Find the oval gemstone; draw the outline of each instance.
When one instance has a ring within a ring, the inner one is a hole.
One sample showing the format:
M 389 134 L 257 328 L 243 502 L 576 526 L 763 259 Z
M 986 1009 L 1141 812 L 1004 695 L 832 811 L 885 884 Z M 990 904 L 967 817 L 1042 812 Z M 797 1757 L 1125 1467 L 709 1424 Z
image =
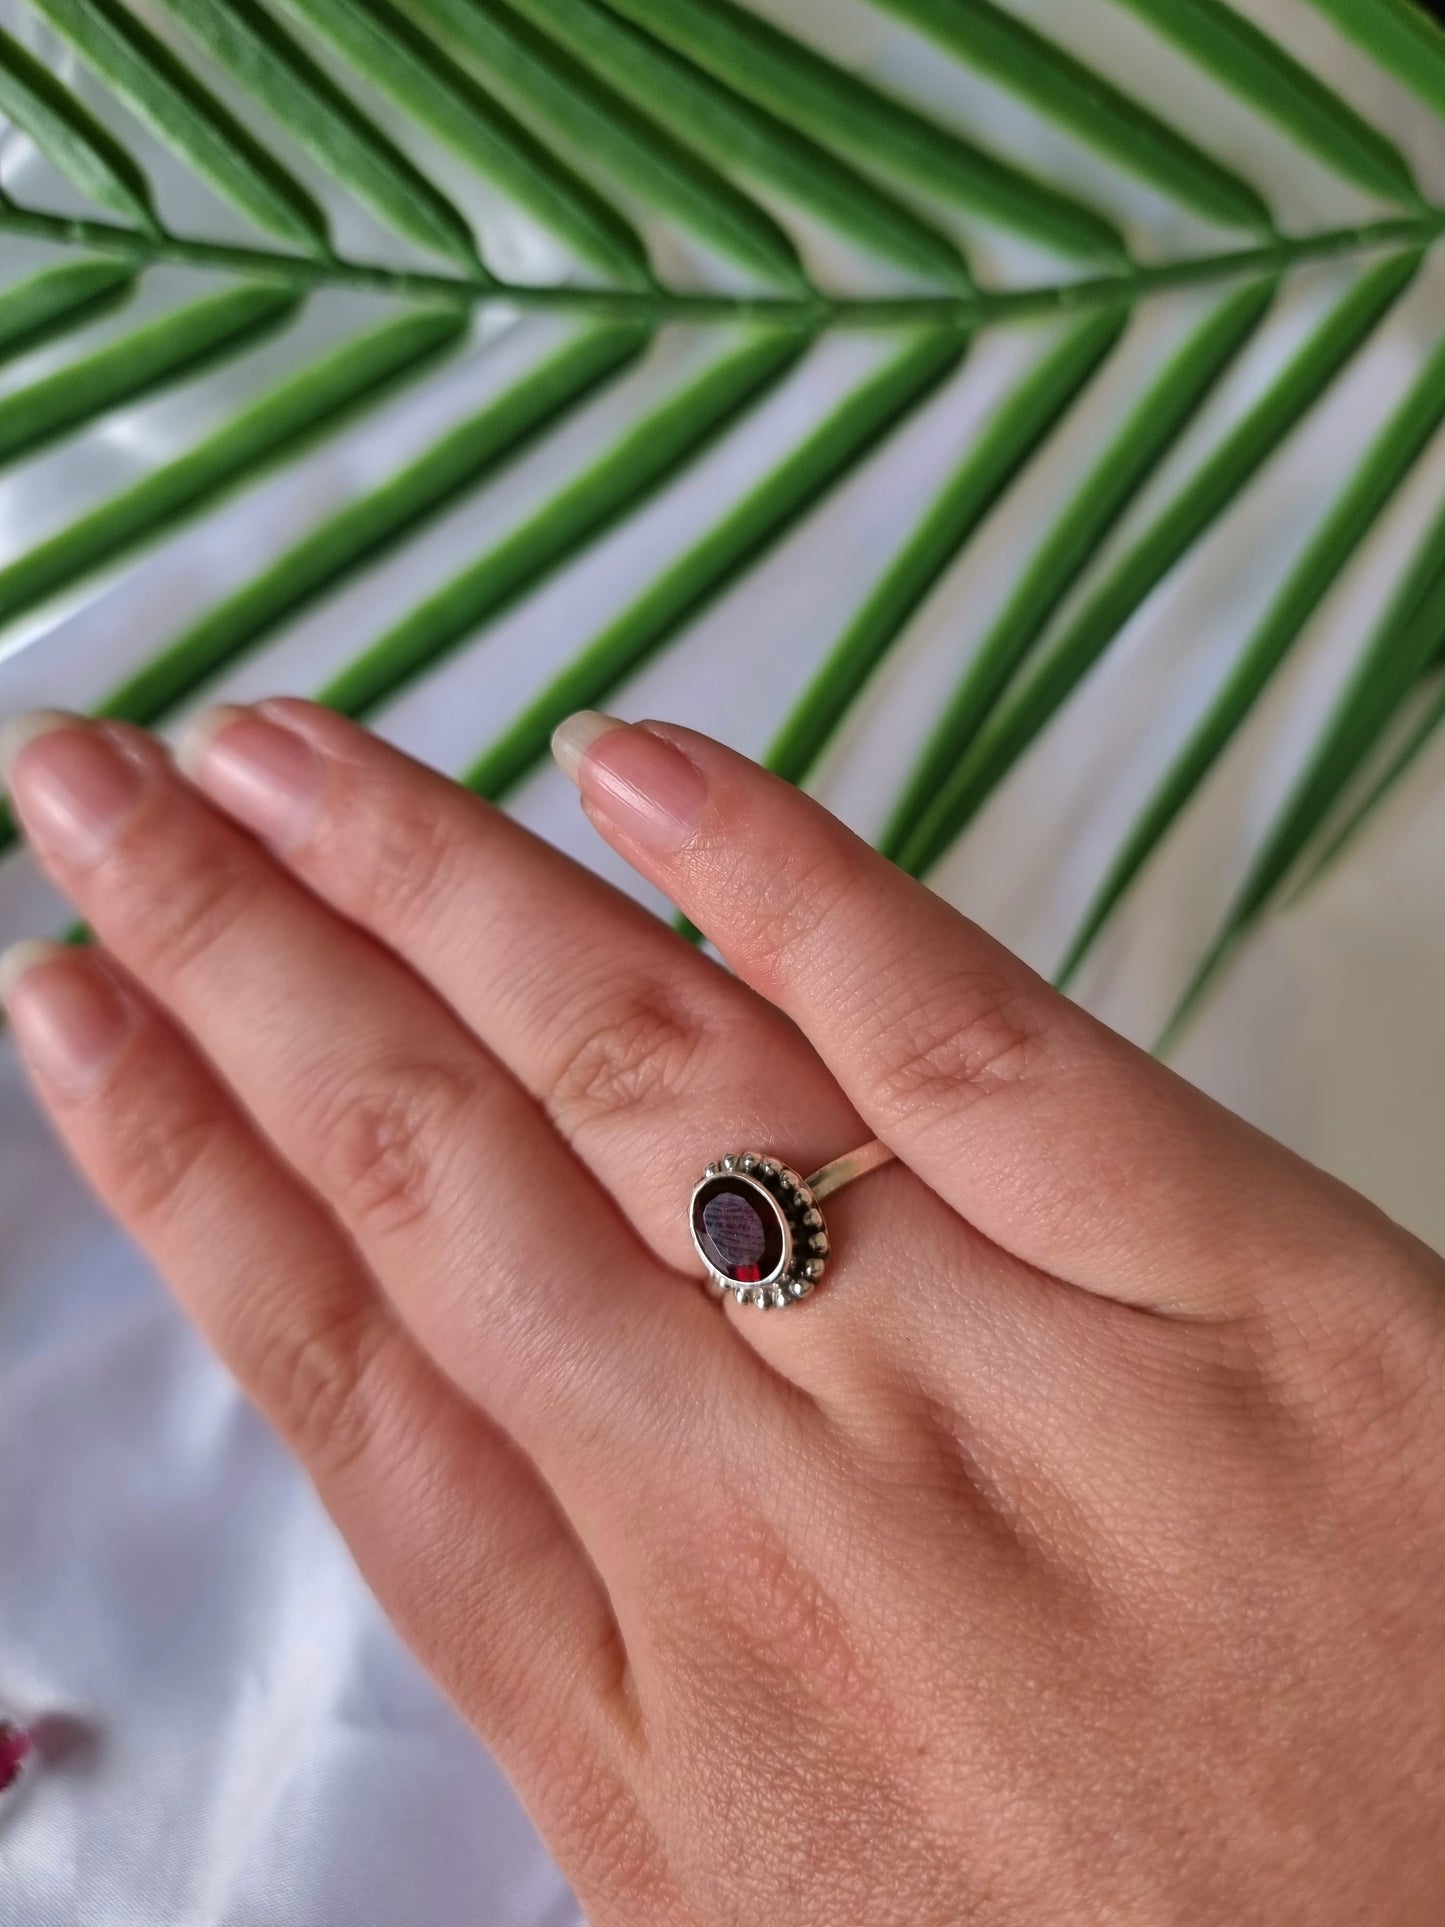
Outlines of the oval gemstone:
M 786 1253 L 786 1232 L 781 1210 L 761 1186 L 739 1175 L 721 1175 L 702 1184 L 693 1200 L 692 1233 L 705 1260 L 714 1271 L 732 1282 L 753 1284 L 771 1279 L 781 1269 Z

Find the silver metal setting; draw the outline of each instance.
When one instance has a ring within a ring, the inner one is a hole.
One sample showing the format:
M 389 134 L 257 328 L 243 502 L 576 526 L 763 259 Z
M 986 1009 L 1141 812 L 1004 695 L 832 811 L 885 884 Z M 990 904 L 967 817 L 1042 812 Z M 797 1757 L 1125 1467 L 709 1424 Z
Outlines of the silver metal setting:
M 875 1140 L 835 1160 L 806 1179 L 779 1158 L 753 1150 L 733 1152 L 709 1164 L 693 1188 L 689 1201 L 689 1228 L 696 1251 L 705 1268 L 707 1289 L 720 1300 L 729 1294 L 739 1303 L 763 1309 L 787 1307 L 809 1296 L 823 1276 L 832 1249 L 820 1202 L 853 1180 L 893 1160 L 895 1153 Z M 696 1224 L 697 1200 L 703 1189 L 724 1176 L 745 1192 L 752 1194 L 757 1212 L 771 1214 L 781 1232 L 781 1256 L 765 1277 L 739 1283 L 716 1269 L 700 1240 Z

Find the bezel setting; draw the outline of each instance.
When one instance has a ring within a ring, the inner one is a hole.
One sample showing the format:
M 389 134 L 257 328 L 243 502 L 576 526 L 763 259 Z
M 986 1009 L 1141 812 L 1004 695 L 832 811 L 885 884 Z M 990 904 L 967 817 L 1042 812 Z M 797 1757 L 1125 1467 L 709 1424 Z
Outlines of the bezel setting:
M 786 1307 L 807 1297 L 822 1278 L 830 1252 L 826 1224 L 818 1201 L 805 1178 L 782 1160 L 757 1151 L 738 1151 L 710 1163 L 692 1191 L 689 1206 L 689 1227 L 695 1248 L 707 1272 L 708 1287 L 717 1295 L 731 1294 L 737 1302 L 763 1309 Z M 775 1220 L 781 1249 L 766 1275 L 746 1280 L 734 1279 L 719 1268 L 707 1250 L 699 1221 L 702 1205 L 725 1190 L 745 1199 L 770 1229 Z

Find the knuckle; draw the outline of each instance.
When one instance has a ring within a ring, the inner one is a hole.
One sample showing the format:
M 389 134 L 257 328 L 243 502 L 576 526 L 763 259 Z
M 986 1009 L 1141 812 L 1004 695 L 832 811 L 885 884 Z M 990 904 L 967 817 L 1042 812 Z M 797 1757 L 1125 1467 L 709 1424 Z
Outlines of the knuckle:
M 1382 1305 L 1378 1273 L 1342 1279 L 1338 1311 L 1312 1309 L 1307 1325 L 1276 1363 L 1295 1401 L 1303 1401 L 1328 1451 L 1368 1480 L 1380 1474 L 1392 1481 L 1401 1468 L 1430 1457 L 1432 1478 L 1445 1460 L 1445 1367 L 1440 1360 L 1438 1304 L 1406 1294 Z
M 173 1113 L 156 1114 L 148 1124 L 134 1118 L 125 1137 L 125 1167 L 121 1180 L 122 1212 L 128 1224 L 140 1230 L 181 1215 L 195 1189 L 204 1186 L 211 1167 L 224 1158 L 238 1135 L 239 1126 L 220 1108 L 177 1116 Z
M 670 1885 L 663 1851 L 621 1766 L 586 1736 L 556 1733 L 548 1748 L 553 1812 L 557 1815 L 564 1856 L 586 1870 L 587 1885 L 615 1902 L 641 1906 L 664 1895 Z
M 475 1095 L 473 1080 L 462 1067 L 442 1062 L 409 1061 L 399 1064 L 370 1066 L 359 1081 L 342 1080 L 323 1102 L 313 1106 L 310 1126 L 318 1146 L 321 1188 L 360 1232 L 384 1237 L 413 1227 L 434 1209 L 457 1142 L 462 1141 Z
M 360 920 L 379 929 L 405 929 L 432 915 L 461 883 L 462 843 L 450 812 L 437 808 L 433 802 L 411 795 L 405 784 L 388 785 L 382 798 L 365 798 L 364 834 L 357 836 L 354 816 L 333 821 L 333 868 L 345 877 Z
M 869 1666 L 855 1640 L 842 1607 L 785 1532 L 759 1512 L 756 1501 L 743 1490 L 719 1490 L 693 1507 L 690 1518 L 677 1529 L 685 1535 L 685 1558 L 672 1557 L 649 1575 L 649 1596 L 660 1625 L 682 1630 L 687 1650 L 679 1664 L 722 1676 L 722 1690 L 736 1699 L 736 1669 L 740 1650 L 759 1673 L 760 1690 L 774 1694 L 783 1676 L 794 1689 L 816 1692 L 839 1707 L 870 1699 Z M 709 1700 L 715 1687 L 699 1682 L 700 1699 Z M 760 1655 L 760 1643 L 766 1647 L 766 1665 Z
M 750 976 L 767 990 L 781 988 L 796 974 L 798 958 L 834 948 L 834 921 L 856 901 L 866 851 L 851 852 L 827 843 L 783 847 L 770 862 L 765 883 L 759 887 L 755 868 L 737 876 L 742 897 L 733 926 L 744 930 Z
M 961 1096 L 986 1096 L 1058 1068 L 1046 1027 L 1019 987 L 995 977 L 960 983 L 946 1007 L 900 1000 L 875 1028 L 873 1048 L 878 1088 L 885 1100 L 911 1109 L 956 1101 Z
M 703 1025 L 660 980 L 640 977 L 612 990 L 587 1013 L 587 1019 L 551 1068 L 546 1080 L 549 1110 L 554 1117 L 571 1125 L 597 1117 L 617 1117 L 660 1103 L 684 1088 L 705 1033 Z
M 171 982 L 189 975 L 230 938 L 256 902 L 257 882 L 249 868 L 221 847 L 214 851 L 197 849 L 191 861 L 162 871 L 149 864 L 126 870 L 121 879 L 120 901 L 129 906 L 126 912 L 144 949 L 149 969 Z
M 731 1595 L 734 1610 L 742 1608 L 746 1599 L 750 1623 L 766 1627 L 771 1658 L 785 1667 L 792 1678 L 821 1688 L 829 1698 L 843 1704 L 858 1698 L 862 1686 L 861 1661 L 847 1630 L 843 1612 L 804 1561 L 779 1533 L 755 1519 L 736 1525 L 727 1538 L 731 1565 L 743 1592 Z
M 378 1417 L 373 1382 L 383 1336 L 372 1307 L 360 1296 L 324 1318 L 316 1318 L 299 1332 L 279 1322 L 262 1335 L 252 1356 L 248 1374 L 254 1395 L 266 1411 L 273 1413 L 293 1450 L 308 1467 L 332 1478 L 342 1475 L 362 1458 L 375 1432 Z

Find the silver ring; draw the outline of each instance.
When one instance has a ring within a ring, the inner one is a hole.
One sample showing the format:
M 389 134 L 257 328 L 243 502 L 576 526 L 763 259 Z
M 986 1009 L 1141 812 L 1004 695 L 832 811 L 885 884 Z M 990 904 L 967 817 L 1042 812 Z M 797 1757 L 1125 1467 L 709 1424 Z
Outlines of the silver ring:
M 853 1180 L 892 1161 L 896 1154 L 876 1140 L 834 1160 L 806 1179 L 780 1160 L 757 1151 L 736 1152 L 709 1164 L 690 1195 L 689 1226 L 694 1246 L 706 1269 L 709 1289 L 718 1297 L 731 1293 L 739 1304 L 780 1308 L 808 1297 L 821 1278 L 832 1250 L 820 1202 Z

